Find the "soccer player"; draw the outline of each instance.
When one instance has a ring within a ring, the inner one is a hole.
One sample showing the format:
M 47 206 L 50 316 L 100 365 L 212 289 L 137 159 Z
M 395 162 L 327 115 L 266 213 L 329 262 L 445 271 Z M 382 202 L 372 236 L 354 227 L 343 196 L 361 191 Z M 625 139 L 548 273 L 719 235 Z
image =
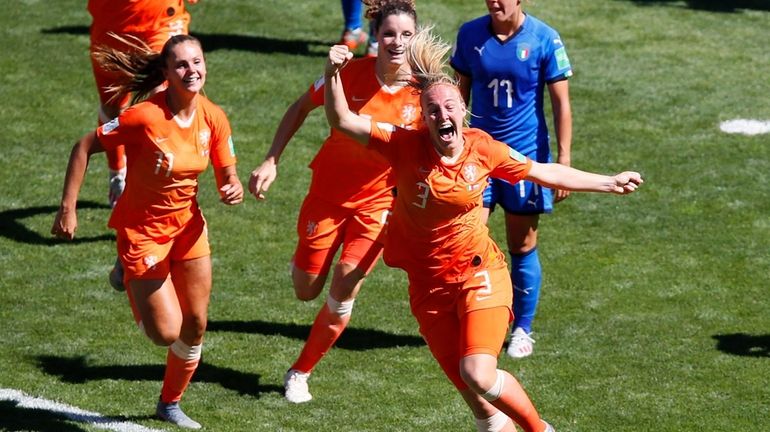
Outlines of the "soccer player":
M 524 13 L 520 0 L 486 0 L 489 14 L 463 24 L 459 30 L 451 64 L 458 76 L 461 93 L 473 112 L 469 125 L 487 131 L 494 139 L 504 142 L 519 153 L 539 162 L 551 162 L 549 136 L 543 106 L 544 88 L 548 89 L 552 107 L 558 150 L 557 162 L 570 167 L 572 120 L 567 80 L 573 73 L 561 38 L 555 30 L 533 16 Z M 507 354 L 515 359 L 529 356 L 533 351 L 532 325 L 540 293 L 542 275 L 537 246 L 537 231 L 540 214 L 552 212 L 552 204 L 567 198 L 569 191 L 551 189 L 526 180 L 513 183 L 493 177 L 484 194 L 485 220 L 498 203 L 505 212 L 507 245 L 511 258 L 511 276 L 514 288 L 514 322 Z
M 326 86 L 325 109 L 330 125 L 384 156 L 391 163 L 398 192 L 385 239 L 384 260 L 387 265 L 404 269 L 408 275 L 411 310 L 433 355 L 473 412 L 479 431 L 513 431 L 515 422 L 527 432 L 553 431 L 552 427 L 543 421 L 524 390 L 511 374 L 497 368 L 497 359 L 511 319 L 512 290 L 504 255 L 492 240 L 482 219 L 482 195 L 488 176 L 495 176 L 514 183 L 524 179 L 559 189 L 627 194 L 633 192 L 643 181 L 637 172 L 628 172 L 607 176 L 580 171 L 560 164 L 539 163 L 524 156 L 480 130 L 462 126 L 467 112 L 459 87 L 444 72 L 444 56 L 450 48 L 427 31 L 420 31 L 412 39 L 408 58 L 420 97 L 425 128 L 408 130 L 365 118 L 350 111 L 345 94 L 343 68 L 352 56 L 345 45 L 331 47 L 325 72 Z
M 108 46 L 119 51 L 130 48 L 111 35 L 133 36 L 145 42 L 155 51 L 159 52 L 169 37 L 180 34 L 188 34 L 190 15 L 185 9 L 184 0 L 89 0 L 87 8 L 92 18 L 90 30 L 90 44 L 91 62 L 100 102 L 98 120 L 100 125 L 109 121 L 118 116 L 129 104 L 130 94 L 115 95 L 107 90 L 118 84 L 119 76 L 116 72 L 107 70 L 100 66 L 93 56 L 100 46 Z M 124 147 L 120 145 L 106 152 L 109 170 L 109 204 L 114 207 L 125 186 L 126 165 Z M 193 5 L 199 0 L 186 0 Z
M 127 156 L 127 185 L 110 218 L 109 226 L 116 230 L 118 256 L 125 270 L 124 281 L 134 317 L 140 329 L 157 345 L 168 347 L 166 368 L 156 414 L 159 418 L 186 428 L 199 429 L 201 425 L 188 417 L 179 407 L 179 402 L 200 360 L 212 282 L 210 253 L 206 223 L 197 202 L 198 177 L 212 161 L 221 199 L 227 205 L 239 204 L 243 198 L 243 188 L 238 178 L 230 126 L 224 111 L 201 94 L 206 78 L 206 66 L 199 40 L 187 34 L 170 37 L 159 54 L 137 39 L 121 38 L 132 49 L 121 52 L 106 47 L 96 52 L 96 59 L 102 67 L 120 71 L 126 78 L 124 86 L 115 90 L 133 92 L 142 100 L 165 81 L 168 87 L 124 111 L 116 118 L 85 135 L 72 149 L 65 179 L 61 203 L 51 231 L 58 237 L 72 240 L 77 228 L 76 201 L 91 155 L 124 144 Z
M 285 397 L 289 402 L 300 403 L 312 400 L 307 381 L 313 369 L 333 345 L 349 322 L 355 299 L 365 276 L 372 270 L 381 253 L 381 246 L 377 241 L 393 203 L 393 180 L 388 163 L 379 155 L 364 148 L 333 128 L 310 165 L 313 172 L 310 187 L 302 205 L 297 223 L 298 243 L 293 257 L 291 271 L 296 297 L 304 301 L 315 299 L 322 290 L 337 250 L 341 248 L 340 259 L 334 267 L 327 299 L 316 317 L 303 350 L 285 376 Z M 413 0 L 377 0 L 367 2 L 369 15 L 376 28 L 379 50 L 377 57 L 357 59 L 345 70 L 350 107 L 361 115 L 407 128 L 416 128 L 420 122 L 419 99 L 406 84 L 411 75 L 406 60 L 406 46 L 416 30 L 416 14 Z M 279 159 L 286 146 L 311 111 L 324 103 L 325 79 L 321 78 L 286 111 L 263 163 L 252 172 L 248 190 L 261 200 L 276 178 Z

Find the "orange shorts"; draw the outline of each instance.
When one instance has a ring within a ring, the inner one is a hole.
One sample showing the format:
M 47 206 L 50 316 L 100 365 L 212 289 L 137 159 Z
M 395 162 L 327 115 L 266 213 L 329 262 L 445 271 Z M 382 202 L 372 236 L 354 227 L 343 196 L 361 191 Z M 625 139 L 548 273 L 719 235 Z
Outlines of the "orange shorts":
M 119 231 L 117 237 L 117 245 L 118 255 L 124 268 L 124 281 L 135 279 L 166 279 L 170 272 L 171 261 L 188 260 L 210 255 L 210 250 L 205 219 L 200 215 L 192 219 L 178 236 L 164 243 L 159 243 L 154 239 L 134 233 L 130 234 Z
M 387 195 L 371 200 L 356 208 L 349 208 L 330 203 L 312 195 L 306 196 L 300 211 L 297 224 L 298 242 L 293 259 L 295 267 L 309 274 L 323 275 L 327 274 L 338 248 L 342 246 L 339 262 L 354 265 L 367 274 L 372 270 L 382 252 L 382 243 L 378 240 L 385 225 L 393 202 L 393 195 Z
M 509 325 L 513 317 L 511 309 L 513 291 L 507 268 L 481 270 L 463 283 L 435 285 L 410 279 L 410 300 L 412 312 L 418 321 L 420 331 L 434 357 L 439 363 L 447 376 L 460 391 L 468 388 L 459 373 L 459 362 L 464 357 L 475 354 L 487 354 L 497 357 L 503 345 Z

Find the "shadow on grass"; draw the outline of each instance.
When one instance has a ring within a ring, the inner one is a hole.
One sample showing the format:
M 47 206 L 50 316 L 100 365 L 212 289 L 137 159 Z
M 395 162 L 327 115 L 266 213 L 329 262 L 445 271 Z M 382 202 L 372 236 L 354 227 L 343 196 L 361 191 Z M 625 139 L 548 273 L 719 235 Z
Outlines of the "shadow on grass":
M 686 4 L 690 9 L 718 12 L 735 12 L 742 9 L 765 11 L 770 11 L 770 0 L 732 0 L 728 1 L 724 0 L 686 0 Z M 625 1 L 630 1 L 644 6 L 671 3 L 679 3 L 679 0 L 622 0 Z
M 76 244 L 103 241 L 114 241 L 115 237 L 114 234 L 105 234 L 97 236 L 87 237 L 76 237 L 73 241 L 68 241 L 55 238 L 49 234 L 45 236 L 26 227 L 23 223 L 23 219 L 40 215 L 49 215 L 52 223 L 59 206 L 39 206 L 33 207 L 7 210 L 0 212 L 0 236 L 16 242 L 37 245 L 43 245 L 47 246 L 64 243 L 72 243 Z M 109 209 L 109 205 L 88 201 L 78 202 L 78 210 L 91 209 Z
M 128 365 L 98 366 L 88 365 L 84 357 L 37 356 L 36 360 L 39 368 L 50 375 L 59 376 L 63 382 L 74 384 L 81 384 L 89 381 L 105 379 L 139 381 L 161 381 L 164 373 L 165 365 Z M 218 384 L 227 389 L 235 391 L 242 395 L 248 395 L 259 399 L 263 393 L 274 393 L 283 394 L 283 387 L 274 385 L 259 385 L 260 376 L 256 374 L 240 372 L 232 369 L 215 366 L 202 361 L 193 377 L 193 381 Z
M 57 414 L 44 409 L 38 409 L 19 407 L 15 401 L 0 401 L 0 430 L 7 431 L 14 431 L 47 432 L 51 431 L 64 432 L 84 432 L 90 430 L 86 428 L 78 426 L 75 422 L 62 415 Z
M 250 35 L 239 35 L 216 33 L 193 32 L 190 33 L 200 40 L 205 52 L 210 52 L 222 49 L 238 50 L 269 54 L 278 53 L 307 56 L 322 57 L 327 56 L 327 49 L 334 41 L 314 40 L 286 40 Z M 41 34 L 56 34 L 89 35 L 89 26 L 73 25 L 42 29 Z
M 770 358 L 770 334 L 760 335 L 756 336 L 743 333 L 736 333 L 734 334 L 716 335 L 712 336 L 717 342 L 716 348 L 720 351 L 729 354 L 741 356 Z
M 347 327 L 335 344 L 336 348 L 358 351 L 387 348 L 424 346 L 425 342 L 421 337 L 409 335 L 396 335 L 378 330 Z M 213 321 L 209 320 L 206 331 L 221 331 L 267 335 L 277 335 L 305 341 L 309 334 L 311 326 L 307 325 L 288 324 L 259 321 Z

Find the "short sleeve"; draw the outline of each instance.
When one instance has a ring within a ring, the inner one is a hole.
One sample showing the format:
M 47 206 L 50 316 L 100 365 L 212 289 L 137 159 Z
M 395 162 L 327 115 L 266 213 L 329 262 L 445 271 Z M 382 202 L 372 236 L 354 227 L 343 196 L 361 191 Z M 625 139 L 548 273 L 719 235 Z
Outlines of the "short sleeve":
M 465 37 L 467 25 L 463 25 L 458 32 L 450 60 L 451 67 L 459 73 L 470 78 L 471 74 L 471 68 L 466 59 L 464 47 L 461 41 L 465 40 Z
M 217 107 L 211 111 L 210 118 L 206 119 L 212 132 L 211 143 L 211 151 L 210 156 L 213 166 L 219 168 L 230 166 L 236 164 L 236 157 L 231 127 L 225 113 Z
M 492 167 L 490 176 L 502 179 L 514 184 L 522 180 L 528 175 L 532 165 L 532 161 L 517 151 L 503 143 L 492 139 L 489 146 L 489 157 Z
M 570 62 L 564 45 L 558 33 L 554 32 L 546 39 L 544 63 L 545 78 L 548 83 L 568 78 L 573 74 Z

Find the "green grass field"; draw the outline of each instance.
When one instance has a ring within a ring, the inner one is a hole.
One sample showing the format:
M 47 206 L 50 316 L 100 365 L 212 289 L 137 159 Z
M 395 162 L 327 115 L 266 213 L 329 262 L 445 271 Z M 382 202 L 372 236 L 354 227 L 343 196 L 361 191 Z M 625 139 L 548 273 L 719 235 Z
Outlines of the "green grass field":
M 770 56 L 767 45 L 770 4 L 766 1 L 537 0 L 524 8 L 559 29 L 576 73 L 570 83 L 574 118 L 573 165 L 606 174 L 631 168 L 642 172 L 647 181 L 637 194 L 626 197 L 574 194 L 541 223 L 540 250 L 545 275 L 532 357 L 518 362 L 502 356 L 500 365 L 518 376 L 541 412 L 560 431 L 767 431 L 770 423 L 770 135 L 730 135 L 719 132 L 719 122 L 737 118 L 770 120 Z M 55 242 L 48 233 L 58 204 L 68 155 L 74 141 L 95 125 L 97 100 L 89 63 L 86 2 L 25 0 L 6 4 L 0 17 L 0 392 L 15 390 L 153 429 L 176 429 L 152 418 L 166 352 L 143 338 L 133 324 L 125 296 L 108 287 L 107 274 L 114 259 L 114 236 L 107 226 L 105 157 L 94 157 L 80 199 L 78 241 Z M 315 110 L 286 151 L 268 201 L 228 208 L 218 203 L 211 170 L 202 176 L 200 202 L 209 221 L 214 261 L 214 285 L 203 362 L 183 401 L 186 412 L 212 431 L 475 431 L 471 414 L 432 359 L 410 316 L 404 274 L 380 265 L 366 282 L 357 302 L 350 328 L 310 379 L 314 401 L 297 407 L 282 398 L 282 376 L 298 353 L 324 296 L 308 304 L 295 301 L 287 269 L 295 240 L 294 223 L 310 177 L 306 166 L 328 132 L 322 110 Z M 191 8 L 193 33 L 203 41 L 208 67 L 207 94 L 227 111 L 234 130 L 242 182 L 261 161 L 284 110 L 320 75 L 328 46 L 340 35 L 339 1 L 204 0 Z M 0 397 L 0 431 L 103 431 L 49 410 L 27 407 Z M 417 0 L 420 19 L 452 41 L 459 23 L 486 12 L 482 0 Z M 499 213 L 489 222 L 495 238 L 504 238 Z

